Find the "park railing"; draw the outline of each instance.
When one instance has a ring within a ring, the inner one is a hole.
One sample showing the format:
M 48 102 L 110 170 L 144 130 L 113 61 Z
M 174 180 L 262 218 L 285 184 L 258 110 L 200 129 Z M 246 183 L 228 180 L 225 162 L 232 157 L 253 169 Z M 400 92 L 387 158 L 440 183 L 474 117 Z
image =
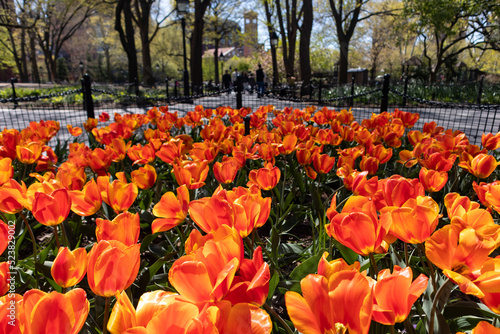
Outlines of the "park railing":
M 199 95 L 182 96 L 180 88 L 176 83 L 172 88 L 167 80 L 164 88 L 141 90 L 137 82 L 126 90 L 92 84 L 89 75 L 84 75 L 81 87 L 44 95 L 20 97 L 16 94 L 15 82 L 12 82 L 12 97 L 0 99 L 0 128 L 14 128 L 20 130 L 27 127 L 31 121 L 54 120 L 59 122 L 61 129 L 57 138 L 50 145 L 55 146 L 58 141 L 64 141 L 70 138 L 66 125 L 81 126 L 89 118 L 96 118 L 104 112 L 110 114 L 146 113 L 151 107 L 169 106 L 170 110 L 178 110 L 180 116 L 194 109 L 194 105 L 201 105 L 205 108 L 214 109 L 221 106 L 227 106 L 238 109 L 245 107 L 255 109 L 259 106 L 273 104 L 278 110 L 287 107 L 301 109 L 308 106 L 325 107 L 338 110 L 350 108 L 357 119 L 369 118 L 371 114 L 386 111 L 392 111 L 396 108 L 420 114 L 420 119 L 415 128 L 422 129 L 424 123 L 434 121 L 440 126 L 462 131 L 467 135 L 472 143 L 479 144 L 482 133 L 496 132 L 500 131 L 500 104 L 482 104 L 483 83 L 481 79 L 472 89 L 476 95 L 472 98 L 476 103 L 443 102 L 410 94 L 415 91 L 415 87 L 410 87 L 407 80 L 402 84 L 392 83 L 389 75 L 384 76 L 384 81 L 372 87 L 358 85 L 353 81 L 346 85 L 328 85 L 323 83 L 269 88 L 262 98 L 248 85 L 240 81 L 230 89 L 220 89 L 214 86 Z M 191 89 L 191 91 L 204 91 L 201 89 Z

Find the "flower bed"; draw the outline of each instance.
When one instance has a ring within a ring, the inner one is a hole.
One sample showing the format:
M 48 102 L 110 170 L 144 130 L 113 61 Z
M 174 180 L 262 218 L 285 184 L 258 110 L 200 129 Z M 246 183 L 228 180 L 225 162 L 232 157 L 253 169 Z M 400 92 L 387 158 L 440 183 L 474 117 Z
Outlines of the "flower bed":
M 237 110 L 222 106 L 213 110 L 198 106 L 183 118 L 163 107 L 150 109 L 146 115 L 115 115 L 113 122 L 105 112 L 99 119 L 89 119 L 82 127 L 67 127 L 76 140 L 57 154 L 47 144 L 60 128 L 56 121 L 40 121 L 21 131 L 6 129 L 0 134 L 0 262 L 0 333 L 101 333 L 337 333 L 447 333 L 472 330 L 476 333 L 499 333 L 500 295 L 500 228 L 497 223 L 500 207 L 497 162 L 500 134 L 483 134 L 482 147 L 471 145 L 463 133 L 446 130 L 433 123 L 425 124 L 422 132 L 412 130 L 420 115 L 397 110 L 357 122 L 349 111 L 312 108 L 275 110 L 273 106 Z M 77 141 L 83 131 L 89 132 L 90 146 Z

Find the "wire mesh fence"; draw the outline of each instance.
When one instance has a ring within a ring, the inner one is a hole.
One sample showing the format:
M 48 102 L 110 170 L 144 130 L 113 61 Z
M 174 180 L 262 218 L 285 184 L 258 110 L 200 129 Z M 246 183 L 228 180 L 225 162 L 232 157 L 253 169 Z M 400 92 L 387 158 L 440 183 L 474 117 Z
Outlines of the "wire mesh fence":
M 30 122 L 44 120 L 59 121 L 60 129 L 58 135 L 49 145 L 56 145 L 57 141 L 73 140 L 66 125 L 81 127 L 88 117 L 98 117 L 105 112 L 112 116 L 117 113 L 122 115 L 133 113 L 143 114 L 153 107 L 168 106 L 171 111 L 178 111 L 180 118 L 200 104 L 205 108 L 215 109 L 222 106 L 240 109 L 244 107 L 254 110 L 263 105 L 273 105 L 276 109 L 293 108 L 302 109 L 309 106 L 324 107 L 337 110 L 350 109 L 357 120 L 371 117 L 372 113 L 378 113 L 382 111 L 394 111 L 395 108 L 420 114 L 420 119 L 415 128 L 421 130 L 426 122 L 435 121 L 438 126 L 463 131 L 469 138 L 472 143 L 479 144 L 483 133 L 500 131 L 500 104 L 489 104 L 438 102 L 420 97 L 409 95 L 406 87 L 391 85 L 388 76 L 384 83 L 373 87 L 360 86 L 353 83 L 342 86 L 330 86 L 322 84 L 292 87 L 275 87 L 266 92 L 263 96 L 259 96 L 256 91 L 242 85 L 222 90 L 216 88 L 202 94 L 187 96 L 181 96 L 178 91 L 172 92 L 171 88 L 142 91 L 135 87 L 125 90 L 112 87 L 93 85 L 88 80 L 88 88 L 69 89 L 54 93 L 42 95 L 4 98 L 0 99 L 0 129 L 11 128 L 20 130 L 29 126 Z M 80 136 L 79 140 L 86 140 L 85 136 Z M 480 102 L 480 96 L 473 99 Z

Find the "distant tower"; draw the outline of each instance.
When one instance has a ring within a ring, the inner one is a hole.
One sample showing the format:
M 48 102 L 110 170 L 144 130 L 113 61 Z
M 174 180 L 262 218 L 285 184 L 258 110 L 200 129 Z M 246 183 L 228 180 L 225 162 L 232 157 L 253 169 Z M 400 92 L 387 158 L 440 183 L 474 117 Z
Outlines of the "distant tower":
M 244 14 L 244 56 L 246 57 L 251 56 L 252 52 L 257 48 L 258 44 L 258 33 L 257 20 L 258 14 L 253 11 L 249 11 Z

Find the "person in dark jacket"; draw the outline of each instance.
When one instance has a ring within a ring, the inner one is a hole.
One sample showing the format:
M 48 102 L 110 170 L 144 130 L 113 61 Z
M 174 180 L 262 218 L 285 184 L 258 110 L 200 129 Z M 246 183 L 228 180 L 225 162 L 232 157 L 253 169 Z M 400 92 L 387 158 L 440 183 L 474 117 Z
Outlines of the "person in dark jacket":
M 231 76 L 228 71 L 227 69 L 225 72 L 225 73 L 222 78 L 223 87 L 226 91 L 227 90 L 230 88 L 231 82 Z
M 258 68 L 256 71 L 256 79 L 257 87 L 258 97 L 262 97 L 264 95 L 265 89 L 265 74 L 262 68 L 261 64 L 258 64 Z

